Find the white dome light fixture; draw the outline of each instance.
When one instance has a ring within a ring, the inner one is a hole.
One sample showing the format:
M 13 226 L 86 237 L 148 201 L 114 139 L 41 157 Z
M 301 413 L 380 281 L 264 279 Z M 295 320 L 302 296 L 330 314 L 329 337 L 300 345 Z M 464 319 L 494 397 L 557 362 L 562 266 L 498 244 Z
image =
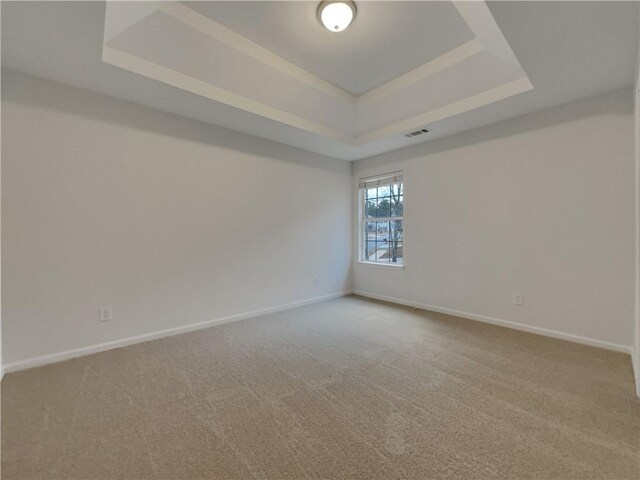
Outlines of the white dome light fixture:
M 346 29 L 352 22 L 355 17 L 357 12 L 355 3 L 352 1 L 322 1 L 319 5 L 317 13 L 320 21 L 326 28 L 332 32 L 340 32 Z

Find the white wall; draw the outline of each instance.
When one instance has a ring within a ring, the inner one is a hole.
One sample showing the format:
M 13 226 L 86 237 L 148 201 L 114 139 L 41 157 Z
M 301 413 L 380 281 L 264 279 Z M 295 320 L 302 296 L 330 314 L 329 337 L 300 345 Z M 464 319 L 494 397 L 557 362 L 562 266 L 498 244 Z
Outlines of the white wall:
M 351 288 L 349 275 L 351 231 L 351 166 L 347 163 L 66 86 L 4 70 L 2 77 L 2 230 L 3 356 L 7 363 L 190 324 L 342 292 Z M 97 308 L 112 305 L 114 318 L 112 322 L 98 323 Z
M 353 290 L 489 320 L 509 321 L 522 328 L 548 333 L 558 333 L 603 346 L 632 350 L 634 327 L 634 127 L 631 89 L 557 107 L 457 135 L 354 163 L 353 203 L 359 178 L 403 169 L 405 184 L 405 270 L 356 264 L 353 273 Z M 524 306 L 513 306 L 512 294 L 523 293 Z M 353 252 L 357 252 L 357 233 L 355 229 Z
M 636 299 L 635 322 L 635 347 L 632 358 L 634 367 L 636 386 L 636 393 L 640 398 L 640 44 L 639 47 L 637 67 L 634 92 L 635 98 L 635 120 L 636 176 L 636 209 L 635 213 L 636 217 L 636 256 L 635 260 L 636 272 Z
M 320 297 L 351 289 L 349 243 L 357 244 L 351 233 L 355 184 L 360 177 L 403 169 L 406 183 L 406 268 L 402 270 L 356 264 L 353 270 L 353 289 L 375 295 L 493 319 L 512 321 L 525 328 L 549 329 L 615 347 L 633 347 L 634 336 L 634 123 L 630 90 L 610 93 L 355 163 L 353 178 L 350 164 L 11 71 L 2 71 L 2 255 L 2 325 L 4 362 L 10 363 L 171 328 Z M 112 305 L 114 321 L 97 323 L 97 308 Z M 524 293 L 525 306 L 512 306 L 512 293 Z
M 1 283 L 1 274 L 0 277 L 0 382 L 4 376 L 4 365 L 2 351 L 2 306 Z M 1 266 L 1 220 L 0 223 L 0 273 L 2 269 Z M 1 172 L 0 174 L 0 219 L 1 217 Z M 2 143 L 2 139 L 1 128 L 0 129 L 0 147 Z M 2 123 L 1 107 L 0 109 L 0 126 Z M 0 72 L 0 83 L 1 85 L 2 76 L 1 69 Z M 0 9 L 0 26 L 1 24 L 1 7 Z M 1 163 L 1 153 L 0 151 L 0 165 Z M 0 167 L 0 173 L 1 171 L 1 165 Z
M 635 322 L 635 347 L 632 358 L 633 360 L 637 394 L 640 398 L 640 82 L 636 82 L 635 95 L 635 106 L 636 154 L 636 251 L 636 299 Z

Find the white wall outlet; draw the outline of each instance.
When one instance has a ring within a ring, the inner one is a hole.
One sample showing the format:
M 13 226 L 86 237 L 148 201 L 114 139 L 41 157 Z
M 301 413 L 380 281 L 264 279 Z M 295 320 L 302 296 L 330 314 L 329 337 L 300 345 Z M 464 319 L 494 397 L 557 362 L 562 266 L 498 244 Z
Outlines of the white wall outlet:
M 314 277 L 313 280 L 313 284 L 314 286 L 318 286 L 320 284 L 320 280 L 319 277 Z
M 513 296 L 513 304 L 517 306 L 522 306 L 523 304 L 523 295 L 520 293 L 514 293 Z
M 112 308 L 110 307 L 103 307 L 99 309 L 99 320 L 100 322 L 104 322 L 111 321 L 112 319 Z

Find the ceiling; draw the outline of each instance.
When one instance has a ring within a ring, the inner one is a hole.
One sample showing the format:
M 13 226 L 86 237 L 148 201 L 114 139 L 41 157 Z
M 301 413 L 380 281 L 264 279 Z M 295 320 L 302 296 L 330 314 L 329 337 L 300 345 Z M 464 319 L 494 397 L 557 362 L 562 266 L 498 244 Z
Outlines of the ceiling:
M 358 2 L 358 15 L 350 29 L 337 34 L 322 29 L 315 16 L 316 2 L 108 2 L 2 2 L 2 66 L 69 84 L 345 160 L 355 160 L 487 124 L 576 99 L 631 85 L 638 53 L 638 2 Z M 431 132 L 411 139 L 403 135 L 409 131 L 425 127 Z
M 452 3 L 443 1 L 431 2 L 358 2 L 357 18 L 349 28 L 340 34 L 329 34 L 316 18 L 317 2 L 270 2 L 196 1 L 183 3 L 264 47 L 292 63 L 355 95 L 362 94 L 428 62 L 474 38 L 473 33 Z M 427 27 L 424 19 L 430 19 Z

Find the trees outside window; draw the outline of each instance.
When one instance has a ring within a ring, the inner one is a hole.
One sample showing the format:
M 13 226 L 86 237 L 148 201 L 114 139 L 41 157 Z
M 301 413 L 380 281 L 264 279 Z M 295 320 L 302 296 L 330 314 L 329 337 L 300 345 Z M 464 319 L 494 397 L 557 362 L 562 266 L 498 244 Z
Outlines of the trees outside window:
M 373 181 L 361 181 L 361 193 L 360 193 L 363 203 L 361 222 L 362 231 L 361 260 L 369 262 L 384 263 L 403 263 L 403 210 L 404 194 L 402 177 L 398 175 L 394 176 Z

